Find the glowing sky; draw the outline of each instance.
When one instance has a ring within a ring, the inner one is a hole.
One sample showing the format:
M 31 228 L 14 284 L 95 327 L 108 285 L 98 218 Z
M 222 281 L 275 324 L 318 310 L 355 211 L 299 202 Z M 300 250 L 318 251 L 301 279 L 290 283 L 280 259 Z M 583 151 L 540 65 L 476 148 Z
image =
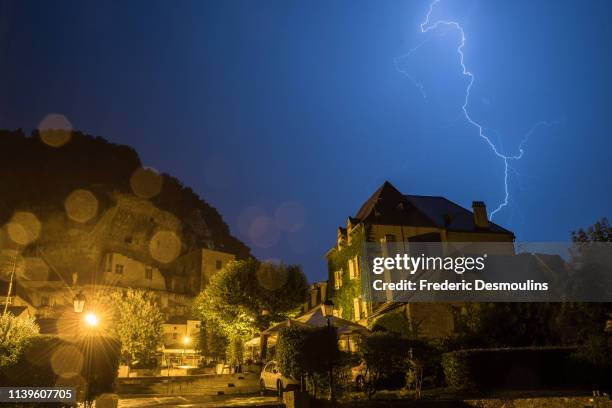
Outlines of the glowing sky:
M 0 127 L 32 129 L 51 111 L 65 115 L 77 129 L 136 147 L 145 164 L 177 176 L 220 211 L 234 234 L 244 240 L 259 258 L 301 263 L 311 280 L 326 276 L 324 253 L 333 243 L 336 230 L 386 178 L 407 194 L 442 195 L 468 208 L 472 200 L 484 200 L 491 210 L 504 199 L 503 166 L 461 112 L 466 84 L 456 52 L 459 37 L 456 31 L 422 34 L 419 28 L 430 3 L 418 1 L 211 1 L 103 3 L 93 2 L 0 2 Z M 434 17 L 459 21 L 466 32 L 465 61 L 476 77 L 471 93 L 470 115 L 489 130 L 503 154 L 513 155 L 526 132 L 540 120 L 557 121 L 557 125 L 537 130 L 525 145 L 525 155 L 509 175 L 510 204 L 495 216 L 495 221 L 516 232 L 519 240 L 566 240 L 573 229 L 612 213 L 612 185 L 610 181 L 612 61 L 612 3 L 601 1 L 500 2 L 440 0 Z M 423 44 L 400 63 L 424 87 L 426 98 L 410 79 L 398 71 L 394 59 Z

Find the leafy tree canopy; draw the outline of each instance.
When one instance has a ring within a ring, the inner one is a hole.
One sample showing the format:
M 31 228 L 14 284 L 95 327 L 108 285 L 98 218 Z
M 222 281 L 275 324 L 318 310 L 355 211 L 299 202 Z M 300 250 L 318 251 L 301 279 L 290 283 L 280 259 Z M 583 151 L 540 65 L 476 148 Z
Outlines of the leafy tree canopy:
M 304 301 L 308 287 L 306 278 L 299 266 L 267 263 L 261 263 L 253 259 L 229 262 L 227 266 L 212 277 L 206 289 L 198 295 L 194 303 L 194 312 L 202 321 L 215 323 L 227 337 L 248 335 L 256 331 L 267 328 L 271 322 L 282 321 L 292 314 Z
M 111 334 L 121 342 L 121 352 L 123 361 L 130 363 L 142 359 L 147 359 L 161 344 L 163 332 L 162 333 L 163 316 L 151 292 L 137 289 L 129 289 L 124 292 L 115 292 L 111 296 L 110 308 L 112 312 L 110 330 Z
M 571 237 L 573 242 L 577 243 L 592 242 L 612 242 L 612 227 L 608 222 L 607 218 L 603 217 L 592 225 L 586 228 L 581 228 L 577 230 L 572 232 Z

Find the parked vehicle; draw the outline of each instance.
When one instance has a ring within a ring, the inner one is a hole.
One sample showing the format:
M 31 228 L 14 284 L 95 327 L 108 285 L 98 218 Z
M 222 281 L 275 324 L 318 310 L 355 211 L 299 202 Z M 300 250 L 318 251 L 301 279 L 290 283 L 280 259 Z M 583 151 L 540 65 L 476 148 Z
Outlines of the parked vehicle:
M 272 360 L 267 363 L 263 368 L 260 375 L 260 390 L 262 395 L 269 390 L 274 390 L 281 397 L 284 391 L 292 389 L 297 389 L 299 386 L 299 382 L 292 378 L 284 376 L 279 370 L 277 362 Z

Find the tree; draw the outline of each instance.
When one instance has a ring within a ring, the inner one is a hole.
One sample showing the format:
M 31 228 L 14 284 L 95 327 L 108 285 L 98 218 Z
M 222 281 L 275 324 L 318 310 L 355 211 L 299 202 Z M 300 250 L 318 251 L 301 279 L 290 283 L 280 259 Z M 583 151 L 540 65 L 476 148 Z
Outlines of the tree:
M 612 335 L 607 329 L 609 323 L 612 319 L 612 303 L 576 303 L 564 304 L 557 321 L 563 334 L 570 338 L 574 344 L 581 344 L 576 356 L 583 360 L 608 367 L 612 367 Z M 590 226 L 573 231 L 571 235 L 574 244 L 571 261 L 574 272 L 573 281 L 574 289 L 587 289 L 590 296 L 597 296 L 594 290 L 601 289 L 609 291 L 612 274 L 610 252 L 606 243 L 612 242 L 612 229 L 606 218 L 602 218 Z
M 576 231 L 572 231 L 571 236 L 573 242 L 576 243 L 599 242 L 612 242 L 612 227 L 609 223 L 607 218 L 603 217 L 592 225 L 586 228 L 580 228 Z
M 227 360 L 229 365 L 236 368 L 236 372 L 238 372 L 238 368 L 243 364 L 243 358 L 244 354 L 243 339 L 239 336 L 233 336 L 229 341 L 227 352 Z
M 194 313 L 205 322 L 218 326 L 227 338 L 232 338 L 236 336 L 247 336 L 268 327 L 270 323 L 284 320 L 302 304 L 305 298 L 308 287 L 307 281 L 300 267 L 267 263 L 260 263 L 253 259 L 229 262 L 227 266 L 212 277 L 206 289 L 198 295 L 194 303 Z
M 200 326 L 200 331 L 198 341 L 195 347 L 202 356 L 210 358 L 214 361 L 223 360 L 228 343 L 227 338 L 215 328 L 214 324 L 207 324 L 203 321 Z
M 161 345 L 163 317 L 152 293 L 147 291 L 135 289 L 129 289 L 123 293 L 117 292 L 111 295 L 113 314 L 111 332 L 121 343 L 122 361 L 130 365 L 137 361 L 147 361 L 152 353 Z
M 10 366 L 18 361 L 24 349 L 34 338 L 38 336 L 39 328 L 32 318 L 19 318 L 10 313 L 6 313 L 0 316 L 0 368 Z

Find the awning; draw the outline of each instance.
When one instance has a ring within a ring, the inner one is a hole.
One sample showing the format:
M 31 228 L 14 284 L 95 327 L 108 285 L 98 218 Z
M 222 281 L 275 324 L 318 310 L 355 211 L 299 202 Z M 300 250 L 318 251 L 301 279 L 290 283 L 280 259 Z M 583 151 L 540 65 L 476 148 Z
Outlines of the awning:
M 289 319 L 275 325 L 263 332 L 266 335 L 276 334 L 286 327 L 292 326 L 313 327 L 323 327 L 327 325 L 327 317 L 323 316 L 321 308 L 316 308 L 311 311 L 294 319 Z M 338 334 L 357 334 L 366 335 L 370 333 L 370 330 L 363 326 L 353 322 L 334 316 L 330 316 L 329 319 L 331 325 L 337 329 Z

